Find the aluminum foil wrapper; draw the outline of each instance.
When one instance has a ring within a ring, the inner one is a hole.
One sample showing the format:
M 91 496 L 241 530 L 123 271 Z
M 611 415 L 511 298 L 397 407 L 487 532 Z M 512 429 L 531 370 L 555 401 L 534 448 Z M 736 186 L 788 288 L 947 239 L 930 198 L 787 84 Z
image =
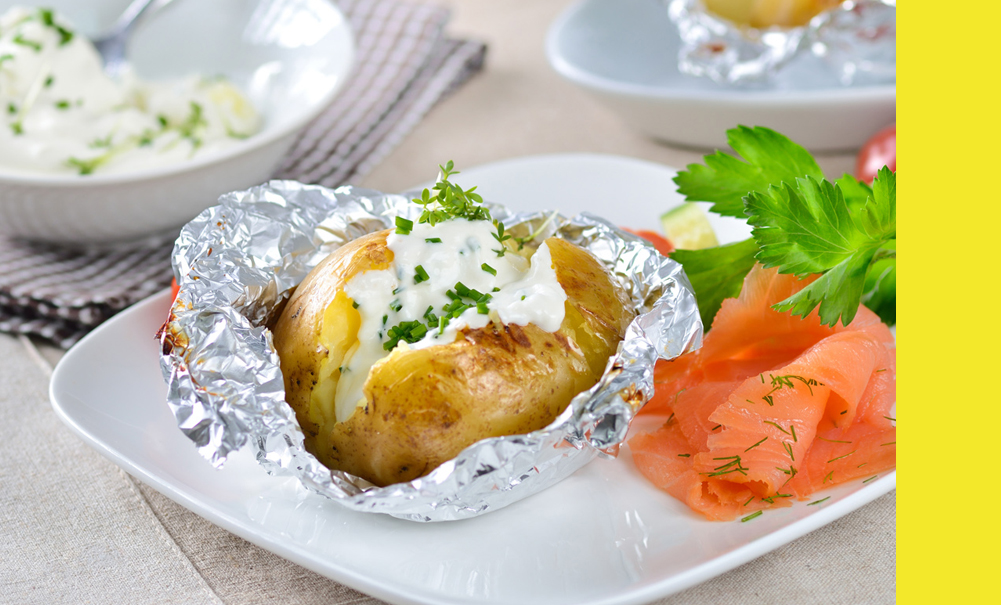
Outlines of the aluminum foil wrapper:
M 895 0 L 848 0 L 817 15 L 805 26 L 758 28 L 738 25 L 707 10 L 702 0 L 664 0 L 668 7 L 668 14 L 678 28 L 683 43 L 678 58 L 678 67 L 682 73 L 709 78 L 721 84 L 745 87 L 764 84 L 772 80 L 793 61 L 806 55 L 814 57 L 814 64 L 800 66 L 797 73 L 828 69 L 833 80 L 845 86 L 891 83 L 896 80 L 896 29 Z
M 181 429 L 210 463 L 220 468 L 228 454 L 245 446 L 255 448 L 257 461 L 273 474 L 293 474 L 308 488 L 357 511 L 377 512 L 415 521 L 445 521 L 475 516 L 507 505 L 557 483 L 599 455 L 615 455 L 634 415 L 653 394 L 653 367 L 658 358 L 672 359 L 701 345 L 702 328 L 694 295 L 680 265 L 658 254 L 647 242 L 587 213 L 570 219 L 555 213 L 512 214 L 500 206 L 488 204 L 494 217 L 504 222 L 508 232 L 522 237 L 542 228 L 538 241 L 555 234 L 587 249 L 610 269 L 627 293 L 638 314 L 596 386 L 576 396 L 562 414 L 547 427 L 529 434 L 486 439 L 475 443 L 425 477 L 381 488 L 344 472 L 328 470 L 303 448 L 303 433 L 285 399 L 283 380 L 267 323 L 310 270 L 338 246 L 367 233 L 391 227 L 396 215 L 416 220 L 422 209 L 407 197 L 348 187 L 334 190 L 287 181 L 275 181 L 249 190 L 227 194 L 183 228 L 173 251 L 174 272 L 182 289 L 161 334 L 161 368 L 168 387 L 168 403 Z

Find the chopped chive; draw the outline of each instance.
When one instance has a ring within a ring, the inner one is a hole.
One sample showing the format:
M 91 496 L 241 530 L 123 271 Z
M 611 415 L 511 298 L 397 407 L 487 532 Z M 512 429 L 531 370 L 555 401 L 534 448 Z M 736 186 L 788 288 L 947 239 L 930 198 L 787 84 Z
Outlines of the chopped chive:
M 822 499 L 811 502 L 806 506 L 818 505 L 830 499 L 831 497 L 829 496 Z
M 479 314 L 488 314 L 489 310 L 486 303 L 484 302 L 478 302 L 476 306 Z
M 382 324 L 384 325 L 386 324 L 388 319 L 388 315 L 384 315 L 382 318 Z
M 895 445 L 896 442 L 894 440 L 893 442 L 889 442 L 881 444 L 881 446 Z
M 759 510 L 741 519 L 742 524 L 743 523 L 749 521 L 762 515 L 764 513 L 763 512 Z
M 51 87 L 54 82 L 54 77 L 50 75 L 46 79 L 44 83 L 45 88 Z
M 157 120 L 162 129 L 167 127 L 169 122 L 168 121 L 167 116 L 161 114 L 157 116 Z
M 420 265 L 416 265 L 415 270 L 414 283 L 417 284 L 429 280 L 429 276 L 425 269 Z
M 766 437 L 762 439 L 756 443 L 750 446 L 746 449 L 744 451 L 745 453 L 756 447 L 767 440 L 767 435 Z
M 687 458 L 691 456 L 691 454 L 685 453 L 683 454 L 678 454 L 678 457 L 685 457 Z
M 8 113 L 12 115 L 17 113 L 17 106 L 12 102 L 8 104 L 7 109 Z
M 762 384 L 766 383 L 765 382 L 765 380 L 763 374 L 760 374 L 759 376 L 761 380 Z
M 425 242 L 428 243 L 442 243 L 442 242 L 441 238 L 435 237 L 431 238 L 425 238 Z
M 753 494 L 744 504 L 745 508 L 754 498 Z
M 40 52 L 42 49 L 42 44 L 38 42 L 26 39 L 19 32 L 12 41 L 16 44 L 32 48 L 36 52 Z
M 457 282 L 454 289 L 457 294 L 461 297 L 471 298 L 471 290 L 466 286 L 460 282 Z
M 397 299 L 393 300 L 389 305 L 392 310 L 396 312 L 399 312 L 402 308 L 402 303 Z
M 356 301 L 352 301 L 352 305 L 354 309 L 355 309 L 359 308 L 360 304 Z
M 492 290 L 492 292 L 499 292 L 500 290 L 500 288 L 498 287 L 494 287 Z
M 845 458 L 855 453 L 856 453 L 857 450 L 853 450 L 847 454 L 834 458 L 828 461 L 827 463 L 830 463 L 835 461 L 841 459 Z
M 861 482 L 864 484 L 877 478 L 878 476 L 879 475 L 875 475 L 871 477 Z
M 402 235 L 409 235 L 413 227 L 413 221 L 397 216 L 395 219 L 396 233 Z
M 55 103 L 55 107 L 58 109 L 63 110 L 68 109 L 71 105 L 69 101 L 65 100 L 60 100 Z
M 798 442 L 798 439 L 795 432 L 795 427 L 791 423 L 790 428 L 791 434 L 794 440 L 794 442 Z
M 481 269 L 486 272 L 494 276 L 496 276 L 497 272 L 496 269 L 495 269 L 486 263 L 482 263 L 484 264 L 481 264 Z
M 20 120 L 17 121 L 12 123 L 11 122 L 10 127 L 14 135 L 19 135 L 23 134 L 23 128 L 22 124 Z M 86 173 L 81 171 L 81 174 L 88 174 Z
M 521 301 L 524 301 L 526 299 L 526 295 L 522 295 L 520 298 Z

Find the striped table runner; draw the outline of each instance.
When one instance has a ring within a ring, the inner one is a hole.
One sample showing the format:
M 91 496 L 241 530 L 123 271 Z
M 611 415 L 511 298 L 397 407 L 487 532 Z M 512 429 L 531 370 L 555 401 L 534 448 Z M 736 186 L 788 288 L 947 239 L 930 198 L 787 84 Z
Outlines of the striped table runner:
M 351 80 L 331 105 L 304 131 L 274 176 L 333 187 L 353 181 L 367 173 L 401 141 L 433 106 L 482 68 L 486 50 L 482 42 L 448 39 L 443 32 L 449 17 L 447 9 L 392 0 L 339 0 L 339 6 L 354 27 L 357 49 L 357 64 Z M 0 331 L 41 336 L 65 348 L 117 312 L 170 284 L 170 256 L 173 243 L 108 250 L 67 250 L 49 244 L 27 243 L 0 238 Z

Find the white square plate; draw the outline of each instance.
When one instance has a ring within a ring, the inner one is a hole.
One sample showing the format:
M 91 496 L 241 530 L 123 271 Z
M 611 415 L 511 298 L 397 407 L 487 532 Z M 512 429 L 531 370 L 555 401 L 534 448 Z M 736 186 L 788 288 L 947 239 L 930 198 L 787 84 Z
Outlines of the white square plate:
M 91 446 L 133 475 L 194 512 L 253 543 L 330 578 L 391 603 L 630 604 L 647 602 L 699 583 L 761 555 L 861 507 L 896 487 L 894 471 L 864 485 L 858 482 L 823 492 L 831 498 L 817 507 L 799 503 L 789 508 L 770 511 L 750 522 L 711 523 L 648 483 L 636 470 L 625 447 L 617 460 L 596 460 L 557 486 L 496 512 L 461 522 L 421 524 L 343 509 L 335 502 L 306 492 L 292 479 L 268 476 L 245 451 L 231 457 L 223 470 L 214 470 L 179 431 L 165 402 L 166 388 L 159 373 L 159 347 L 154 335 L 168 314 L 171 294 L 163 292 L 114 317 L 72 348 L 56 367 L 49 394 L 57 414 Z M 512 160 L 465 171 L 458 180 L 466 187 L 479 184 L 484 197 L 520 209 L 560 207 L 567 215 L 584 210 L 607 216 L 629 227 L 657 229 L 659 214 L 681 200 L 671 180 L 674 170 L 629 158 L 592 155 L 559 155 Z M 722 242 L 747 236 L 742 221 L 717 220 L 713 218 Z M 638 428 L 653 428 L 659 419 L 640 419 Z

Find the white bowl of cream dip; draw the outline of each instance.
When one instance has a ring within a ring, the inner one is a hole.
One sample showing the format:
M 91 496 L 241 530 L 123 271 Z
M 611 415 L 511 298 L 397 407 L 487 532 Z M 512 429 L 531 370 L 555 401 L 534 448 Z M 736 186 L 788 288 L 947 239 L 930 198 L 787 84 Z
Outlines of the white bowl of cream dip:
M 132 72 L 113 81 L 104 75 L 89 39 L 105 33 L 130 0 L 0 0 L 0 235 L 39 241 L 81 244 L 109 243 L 167 235 L 216 201 L 223 192 L 247 188 L 270 178 L 302 128 L 328 106 L 349 75 L 354 59 L 354 40 L 346 19 L 329 0 L 176 0 L 142 20 L 126 49 Z

